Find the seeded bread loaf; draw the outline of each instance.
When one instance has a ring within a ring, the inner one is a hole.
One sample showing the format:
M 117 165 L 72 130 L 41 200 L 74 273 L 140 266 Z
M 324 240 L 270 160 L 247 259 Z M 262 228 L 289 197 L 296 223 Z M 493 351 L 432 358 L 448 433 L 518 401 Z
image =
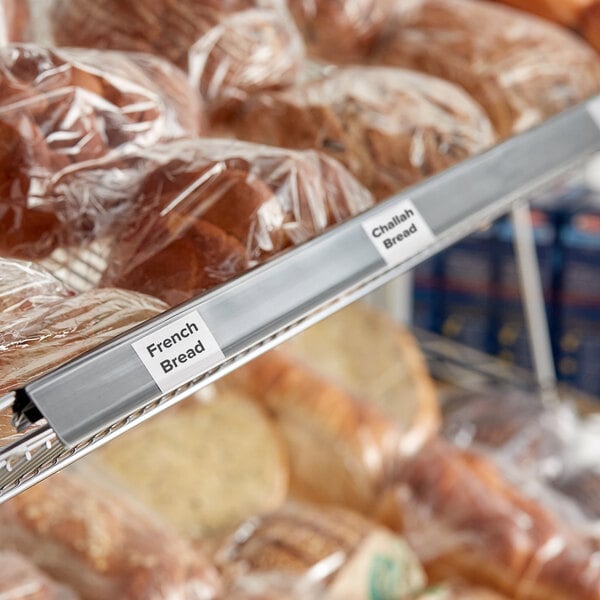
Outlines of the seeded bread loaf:
M 398 3 L 395 15 L 388 20 L 387 33 L 381 37 L 371 57 L 373 63 L 416 69 L 451 80 L 466 89 L 487 111 L 499 135 L 505 137 L 528 128 L 564 109 L 600 91 L 600 59 L 585 43 L 563 28 L 513 9 L 480 0 L 418 0 L 408 3 Z
M 443 80 L 399 69 L 355 67 L 348 67 L 328 71 L 316 78 L 282 91 L 258 94 L 248 99 L 239 110 L 231 126 L 237 137 L 276 146 L 321 151 L 344 164 L 379 200 L 490 146 L 494 139 L 491 125 L 479 106 L 457 87 Z

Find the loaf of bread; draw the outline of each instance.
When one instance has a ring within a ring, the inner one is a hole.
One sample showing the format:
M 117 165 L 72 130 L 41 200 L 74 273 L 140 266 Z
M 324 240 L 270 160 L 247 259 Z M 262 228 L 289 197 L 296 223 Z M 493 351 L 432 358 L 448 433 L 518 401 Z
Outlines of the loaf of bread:
M 105 219 L 102 208 L 82 200 L 77 207 L 72 200 L 66 204 L 54 195 L 55 175 L 73 163 L 96 159 L 115 149 L 153 145 L 162 140 L 194 136 L 202 122 L 198 99 L 187 83 L 185 75 L 164 61 L 151 56 L 83 50 L 51 50 L 31 45 L 15 45 L 0 50 L 0 227 L 0 254 L 22 258 L 40 258 L 49 254 L 60 244 L 76 243 L 85 233 L 80 228 L 90 226 L 75 209 L 85 210 L 87 218 Z
M 304 83 L 282 91 L 258 94 L 248 99 L 236 114 L 231 126 L 237 137 L 253 141 L 292 148 L 319 150 L 340 161 L 380 200 L 387 196 L 490 146 L 494 140 L 491 125 L 479 106 L 457 87 L 440 79 L 398 69 L 382 68 L 348 67 L 329 71 Z
M 600 2 L 596 0 L 592 0 L 582 14 L 580 24 L 579 24 L 581 32 L 589 43 L 598 51 L 600 52 Z
M 58 474 L 0 506 L 0 548 L 20 551 L 56 579 L 70 586 L 86 600 L 157 600 L 167 598 L 174 600 L 210 600 L 219 596 L 220 582 L 215 570 L 205 557 L 161 523 L 155 515 L 135 503 L 121 492 L 100 482 L 97 474 L 68 471 Z
M 289 7 L 303 35 L 309 51 L 316 57 L 335 63 L 348 64 L 367 55 L 374 41 L 381 32 L 386 20 L 393 8 L 393 2 L 389 0 L 355 0 L 351 2 L 340 0 L 288 0 Z
M 32 310 L 41 305 L 45 305 L 68 297 L 74 294 L 66 286 L 49 272 L 34 263 L 2 258 L 0 256 L 0 323 L 8 319 L 13 320 L 26 311 Z
M 271 413 L 282 432 L 289 450 L 290 462 L 290 484 L 292 494 L 301 499 L 318 502 L 344 505 L 367 513 L 377 498 L 393 467 L 403 437 L 391 420 L 384 417 L 373 407 L 361 402 L 345 389 L 283 351 L 276 350 L 260 357 L 226 377 L 218 385 L 233 386 L 257 401 Z
M 339 163 L 315 152 L 296 152 L 231 140 L 207 139 L 176 142 L 132 155 L 126 159 L 127 166 L 119 165 L 123 172 L 136 171 L 139 182 L 135 185 L 125 179 L 120 190 L 112 188 L 109 195 L 111 205 L 118 207 L 129 206 L 130 214 L 113 245 L 102 284 L 133 289 L 154 295 L 174 306 L 228 279 L 290 245 L 302 243 L 330 226 L 372 206 L 372 198 Z M 107 164 L 96 173 L 90 173 L 84 165 L 81 172 L 87 190 L 90 181 L 104 177 Z M 66 183 L 67 189 L 79 188 L 78 175 L 73 171 L 74 179 Z
M 30 12 L 28 2 L 21 0 L 0 0 L 0 46 L 5 46 L 10 43 L 15 42 L 25 42 L 29 41 L 30 35 Z
M 217 555 L 217 562 L 228 581 L 245 575 L 276 574 L 321 583 L 324 589 L 321 597 L 330 600 L 369 600 L 373 598 L 388 600 L 411 597 L 425 588 L 425 576 L 417 559 L 403 540 L 354 513 L 337 508 L 318 508 L 305 505 L 290 505 L 270 514 L 250 520 L 225 542 Z
M 4 600 L 77 600 L 76 594 L 66 587 L 58 584 L 53 581 L 24 556 L 12 551 L 0 551 L 0 597 Z
M 436 581 L 457 577 L 492 588 L 517 600 L 565 600 L 574 598 L 589 600 L 600 598 L 600 570 L 594 561 L 592 545 L 564 526 L 556 517 L 512 487 L 489 461 L 470 452 L 460 451 L 446 442 L 438 441 L 430 445 L 411 461 L 405 463 L 398 477 L 398 484 L 382 497 L 379 513 L 385 523 L 404 534 L 425 564 L 428 574 Z
M 0 394 L 15 389 L 67 361 L 105 342 L 165 310 L 166 306 L 157 299 L 124 290 L 110 289 L 96 289 L 78 295 L 42 304 L 15 317 L 0 322 Z
M 600 58 L 583 42 L 573 34 L 553 24 L 510 8 L 477 0 L 417 0 L 406 4 L 398 3 L 396 15 L 388 20 L 388 32 L 382 36 L 371 57 L 373 63 L 411 68 L 449 79 L 466 89 L 487 111 L 499 135 L 503 137 L 525 130 L 564 109 L 600 91 Z
M 437 433 L 440 423 L 440 412 L 434 385 L 427 371 L 426 364 L 416 341 L 409 332 L 386 315 L 359 303 L 355 303 L 307 330 L 285 344 L 284 349 L 318 372 L 349 390 L 357 398 L 372 404 L 386 416 L 392 419 L 401 434 L 401 450 L 403 454 L 411 454 L 415 452 Z
M 284 501 L 287 493 L 289 470 L 285 445 L 273 423 L 255 403 L 234 392 L 215 394 L 211 387 L 203 392 L 114 441 L 96 454 L 105 466 L 135 495 L 177 528 L 182 534 L 197 540 L 229 533 L 251 516 L 277 509 Z

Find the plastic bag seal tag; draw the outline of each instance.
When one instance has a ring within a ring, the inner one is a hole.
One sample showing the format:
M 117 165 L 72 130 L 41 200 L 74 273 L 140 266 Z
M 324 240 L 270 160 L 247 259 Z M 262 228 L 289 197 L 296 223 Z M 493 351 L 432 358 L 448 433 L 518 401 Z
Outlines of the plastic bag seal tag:
M 369 239 L 389 266 L 395 266 L 414 256 L 426 248 L 435 241 L 435 236 L 430 228 L 410 199 L 406 199 L 396 203 L 363 222 L 362 226 Z
M 156 383 L 163 393 L 169 392 L 199 376 L 205 371 L 215 366 L 225 358 L 223 352 L 201 316 L 197 310 L 192 310 L 182 316 L 132 344 L 134 350 Z

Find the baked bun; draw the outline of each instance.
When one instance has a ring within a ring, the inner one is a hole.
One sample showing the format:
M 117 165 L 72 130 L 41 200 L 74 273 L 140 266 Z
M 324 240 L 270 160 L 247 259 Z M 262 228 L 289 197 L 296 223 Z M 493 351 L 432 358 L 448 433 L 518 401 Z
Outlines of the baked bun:
M 114 242 L 102 284 L 144 291 L 157 296 L 172 304 L 177 304 L 222 282 L 291 245 L 304 242 L 333 224 L 372 206 L 372 197 L 340 165 L 327 157 L 314 152 L 295 152 L 232 140 L 207 139 L 176 142 L 131 155 L 125 160 L 137 174 L 135 183 L 110 192 L 110 206 L 129 208 Z M 88 181 L 102 176 L 102 171 L 92 175 L 83 168 L 80 175 Z M 74 173 L 69 186 L 79 187 Z
M 229 533 L 249 517 L 277 509 L 285 500 L 288 484 L 288 459 L 284 443 L 272 422 L 258 406 L 240 394 L 222 392 L 217 394 L 210 388 L 112 442 L 97 454 L 107 469 L 137 496 L 185 535 L 199 541 L 210 537 Z
M 590 600 L 600 598 L 600 570 L 595 563 L 593 546 L 535 501 L 523 495 L 504 478 L 490 461 L 474 453 L 460 450 L 440 440 L 427 447 L 412 460 L 404 463 L 395 485 L 382 498 L 379 513 L 385 524 L 404 534 L 424 563 L 428 573 L 435 582 L 457 577 L 494 589 L 516 600 L 565 600 L 573 598 Z
M 356 0 L 350 3 L 343 0 L 288 0 L 289 8 L 299 26 L 309 50 L 314 56 L 334 63 L 349 64 L 367 55 L 374 41 L 381 32 L 393 6 L 391 0 Z
M 433 382 L 429 376 L 425 362 L 417 343 L 409 331 L 386 315 L 358 302 L 331 316 L 292 339 L 283 346 L 285 350 L 317 372 L 344 387 L 356 397 L 372 405 L 393 421 L 401 434 L 401 450 L 403 454 L 413 454 L 438 432 L 440 424 L 440 411 Z
M 157 516 L 138 505 L 117 489 L 100 482 L 98 473 L 84 473 L 71 471 L 57 474 L 0 506 L 0 546 L 22 552 L 57 580 L 65 583 L 87 600 L 105 600 L 112 598 L 126 600 L 143 600 L 169 597 L 193 600 L 211 600 L 219 597 L 220 582 L 216 572 L 205 557 L 161 523 Z
M 372 62 L 421 70 L 450 80 L 466 89 L 487 111 L 499 135 L 505 137 L 524 130 L 600 91 L 600 59 L 587 45 L 565 29 L 511 8 L 475 0 L 418 0 L 406 6 L 399 6 L 394 17 L 388 20 L 388 33 L 383 36 L 372 56 Z
M 241 576 L 275 575 L 320 583 L 324 590 L 323 597 L 334 599 L 366 600 L 375 597 L 385 600 L 409 597 L 425 588 L 425 577 L 417 559 L 403 540 L 354 513 L 337 508 L 318 508 L 305 505 L 288 505 L 278 511 L 250 520 L 228 539 L 217 554 L 217 561 L 227 581 L 235 580 Z
M 61 185 L 62 174 L 74 163 L 97 160 L 115 149 L 152 145 L 162 140 L 194 135 L 201 121 L 199 102 L 180 71 L 157 58 L 119 53 L 82 50 L 51 50 L 31 45 L 16 45 L 0 50 L 0 192 L 0 254 L 17 258 L 38 259 L 47 256 L 57 247 L 89 241 L 90 221 L 107 219 L 103 208 L 81 198 L 79 204 L 56 196 L 56 187 Z
M 37 306 L 13 319 L 0 322 L 0 345 L 3 349 L 0 355 L 0 394 L 20 387 L 37 377 L 71 359 L 113 338 L 166 309 L 165 305 L 157 299 L 123 290 L 111 289 L 99 289 L 89 291 L 69 298 L 59 299 Z
M 281 430 L 289 450 L 290 461 L 291 491 L 294 496 L 309 501 L 345 505 L 365 513 L 371 509 L 392 469 L 401 443 L 401 435 L 392 422 L 383 417 L 375 408 L 361 402 L 343 387 L 333 382 L 283 351 L 276 350 L 259 357 L 226 377 L 219 385 L 232 386 L 257 401 L 268 410 Z
M 250 98 L 238 112 L 231 126 L 237 137 L 276 146 L 319 150 L 338 160 L 380 200 L 490 146 L 494 140 L 491 125 L 482 111 L 462 90 L 447 82 L 413 72 L 386 68 L 349 67 L 326 71 L 323 75 L 283 91 L 259 94 Z
M 15 552 L 9 551 L 0 551 L 0 595 L 7 600 L 77 600 L 78 596 L 71 590 L 54 582 L 25 557 Z

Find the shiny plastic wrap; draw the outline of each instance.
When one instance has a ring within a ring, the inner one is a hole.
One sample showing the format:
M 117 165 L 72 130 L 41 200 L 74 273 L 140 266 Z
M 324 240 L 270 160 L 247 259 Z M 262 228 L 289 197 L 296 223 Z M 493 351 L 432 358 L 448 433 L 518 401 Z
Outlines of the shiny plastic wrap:
M 379 513 L 385 523 L 404 535 L 423 561 L 429 575 L 436 581 L 458 576 L 478 584 L 489 586 L 516 600 L 595 600 L 600 598 L 600 568 L 595 558 L 595 544 L 568 527 L 554 514 L 543 508 L 541 504 L 522 494 L 505 479 L 490 461 L 472 452 L 462 451 L 440 439 L 404 465 L 397 477 L 397 482 L 382 498 Z
M 230 140 L 205 139 L 196 141 L 181 141 L 120 157 L 116 164 L 108 162 L 91 171 L 85 166 L 64 182 L 65 190 L 81 189 L 87 194 L 99 194 L 99 204 L 115 206 L 119 210 L 128 204 L 131 216 L 121 219 L 124 224 L 112 247 L 102 284 L 138 290 L 158 297 L 174 306 L 230 278 L 288 246 L 304 242 L 332 225 L 373 206 L 372 197 L 343 167 L 328 157 L 315 152 L 296 152 Z M 121 187 L 112 180 L 107 186 L 95 186 L 94 181 L 104 181 L 113 168 L 122 173 L 134 173 L 133 181 L 125 177 Z
M 159 419 L 154 419 L 109 444 L 95 455 L 110 472 L 137 497 L 176 527 L 182 534 L 199 542 L 229 533 L 248 517 L 277 509 L 285 500 L 288 488 L 289 471 L 287 451 L 281 435 L 265 411 L 241 394 L 206 388 L 187 401 L 171 409 Z
M 0 46 L 4 46 L 12 42 L 22 42 L 29 41 L 30 33 L 30 13 L 28 1 L 22 0 L 0 0 Z
M 49 272 L 34 263 L 2 258 L 0 256 L 0 323 L 9 319 L 13 320 L 26 311 L 34 309 L 39 305 L 43 306 L 60 300 L 74 294 L 66 286 Z
M 213 0 L 154 0 L 142 2 L 134 0 L 55 0 L 52 17 L 55 38 L 59 45 L 117 49 L 150 52 L 167 58 L 180 67 L 189 70 L 191 82 L 200 89 L 204 97 L 211 103 L 228 98 L 238 99 L 251 91 L 290 84 L 295 77 L 303 59 L 304 46 L 282 0 L 228 0 L 224 3 Z
M 371 57 L 373 63 L 413 68 L 448 79 L 464 87 L 486 110 L 500 136 L 508 136 L 533 126 L 560 111 L 600 91 L 600 58 L 585 43 L 563 28 L 513 9 L 479 0 L 414 0 L 396 3 L 396 15 L 388 20 L 387 32 L 381 37 Z
M 380 33 L 394 5 L 393 0 L 288 0 L 289 7 L 303 35 L 309 51 L 316 57 L 336 63 L 347 64 L 363 57 L 368 53 L 374 41 Z
M 320 585 L 323 591 L 319 597 L 329 600 L 394 600 L 407 597 L 424 589 L 426 584 L 425 576 L 417 559 L 403 539 L 349 511 L 311 507 L 307 505 L 289 505 L 276 512 L 251 519 L 241 526 L 223 545 L 216 555 L 217 564 L 221 567 L 226 582 L 237 581 L 241 576 L 297 578 L 297 588 Z
M 15 389 L 55 367 L 105 342 L 165 310 L 166 306 L 157 299 L 124 290 L 110 289 L 98 289 L 83 293 L 77 296 L 61 299 L 34 307 L 10 320 L 0 321 L 0 394 Z
M 78 600 L 76 594 L 67 588 L 54 582 L 25 557 L 15 552 L 7 551 L 0 551 L 0 599 L 5 600 Z
M 79 470 L 57 474 L 0 506 L 0 548 L 16 550 L 24 554 L 58 581 L 64 582 L 87 600 L 164 600 L 211 600 L 220 596 L 220 581 L 214 568 L 202 554 L 163 525 L 156 516 L 101 479 L 98 473 Z
M 452 84 L 433 77 L 399 69 L 381 68 L 349 67 L 327 70 L 322 75 L 286 90 L 255 95 L 242 105 L 231 125 L 237 137 L 253 141 L 292 148 L 320 150 L 344 164 L 377 198 L 381 199 L 424 178 L 489 147 L 494 141 L 492 127 L 481 109 L 467 94 Z
M 61 169 L 68 172 L 71 164 L 98 158 L 117 148 L 152 146 L 159 141 L 195 135 L 200 125 L 201 117 L 198 99 L 187 83 L 184 74 L 161 59 L 145 55 L 75 49 L 51 50 L 31 45 L 16 45 L 0 49 L 0 247 L 0 254 L 24 258 L 40 258 L 52 252 L 58 244 L 72 241 L 71 237 L 84 237 L 89 224 L 70 215 L 67 223 L 60 200 L 54 197 L 55 178 L 60 179 Z M 88 214 L 102 219 L 101 206 L 96 211 L 87 203 Z

